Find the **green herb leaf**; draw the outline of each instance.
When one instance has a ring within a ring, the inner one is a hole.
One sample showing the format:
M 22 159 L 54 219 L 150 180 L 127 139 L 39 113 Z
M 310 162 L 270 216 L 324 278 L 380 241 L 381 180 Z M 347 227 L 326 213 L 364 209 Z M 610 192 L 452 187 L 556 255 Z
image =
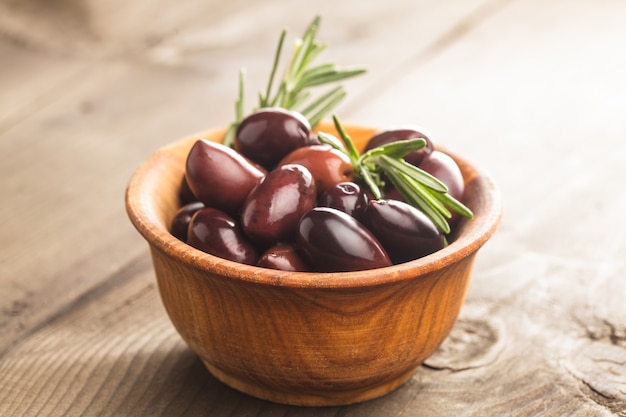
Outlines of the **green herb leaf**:
M 411 178 L 437 192 L 446 193 L 448 192 L 448 187 L 435 177 L 419 168 L 401 159 L 393 159 L 386 155 L 380 155 L 380 156 L 375 157 L 385 161 L 386 164 L 390 165 L 392 169 L 399 171 Z
M 278 44 L 275 54 L 272 67 L 266 89 L 265 95 L 260 97 L 259 104 L 261 108 L 269 106 L 269 101 L 272 88 L 276 73 L 279 63 L 283 45 L 287 32 L 285 29 L 281 33 Z
M 449 207 L 454 211 L 465 217 L 472 219 L 474 216 L 472 211 L 467 207 L 459 201 L 447 193 L 433 193 L 434 196 L 444 204 Z
M 375 148 L 368 151 L 360 157 L 363 161 L 373 156 L 382 155 L 383 154 L 395 159 L 402 158 L 412 152 L 420 150 L 426 146 L 426 141 L 422 138 L 412 139 L 392 142 Z
M 330 145 L 331 146 L 336 149 L 345 153 L 347 153 L 343 144 L 339 139 L 332 135 L 324 132 L 318 132 L 317 136 L 321 143 Z
M 242 68 L 239 73 L 238 97 L 235 103 L 235 113 L 236 117 L 234 122 L 230 124 L 228 128 L 224 138 L 223 143 L 226 146 L 232 147 L 234 143 L 234 139 L 237 127 L 240 122 L 244 117 L 244 97 L 245 83 L 246 71 Z
M 362 74 L 366 71 L 362 69 L 346 70 L 341 70 L 334 66 L 333 66 L 332 70 L 313 74 L 304 74 L 297 84 L 298 89 L 308 88 L 343 80 L 349 78 Z
M 351 161 L 353 166 L 358 168 L 360 171 L 361 165 L 359 161 L 360 155 L 353 142 L 349 136 L 345 131 L 341 123 L 336 115 L 333 115 L 333 119 L 335 127 L 340 136 L 346 145 L 347 153 Z
M 340 86 L 338 86 L 312 102 L 309 106 L 302 111 L 302 114 L 307 117 L 312 127 L 315 128 L 323 118 L 327 114 L 333 109 L 338 106 L 339 103 L 344 100 L 347 94 L 344 88 Z

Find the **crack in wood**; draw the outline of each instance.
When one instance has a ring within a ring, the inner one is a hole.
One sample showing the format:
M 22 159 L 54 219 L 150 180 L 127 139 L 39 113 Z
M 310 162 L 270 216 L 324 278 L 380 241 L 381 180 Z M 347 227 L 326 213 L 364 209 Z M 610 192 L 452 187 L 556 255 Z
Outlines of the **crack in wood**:
M 421 365 L 425 368 L 438 371 L 462 372 L 473 369 L 485 367 L 495 363 L 503 349 L 503 326 L 494 320 L 489 321 L 475 318 L 461 318 L 456 324 L 451 333 L 436 352 Z
M 594 385 L 583 379 L 579 381 L 582 388 L 582 393 L 588 398 L 599 405 L 606 408 L 612 412 L 616 413 L 620 416 L 626 416 L 626 402 L 621 401 L 607 395 L 602 392 L 597 390 Z
M 579 319 L 577 323 L 583 326 L 588 341 L 582 340 L 572 348 L 569 357 L 564 358 L 564 368 L 580 387 L 581 392 L 586 398 L 607 409 L 622 416 L 626 413 L 626 351 L 622 346 L 623 338 L 619 333 L 616 326 L 604 318 L 595 322 L 601 324 L 598 329 L 593 323 L 582 324 Z

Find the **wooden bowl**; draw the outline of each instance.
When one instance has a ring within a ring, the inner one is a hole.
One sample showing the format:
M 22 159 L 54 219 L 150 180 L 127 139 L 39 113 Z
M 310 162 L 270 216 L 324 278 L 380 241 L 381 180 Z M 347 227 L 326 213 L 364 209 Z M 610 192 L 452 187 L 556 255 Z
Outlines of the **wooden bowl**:
M 466 203 L 476 215 L 473 220 L 462 220 L 453 242 L 444 249 L 421 259 L 390 267 L 365 271 L 333 273 L 295 273 L 266 269 L 235 263 L 197 250 L 176 239 L 168 231 L 168 226 L 180 204 L 179 195 L 187 152 L 199 137 L 221 142 L 225 129 L 204 132 L 185 138 L 157 151 L 134 174 L 127 188 L 126 207 L 131 221 L 149 244 L 162 301 L 172 322 L 182 337 L 215 377 L 231 387 L 262 399 L 293 405 L 322 406 L 349 404 L 374 398 L 389 392 L 408 380 L 424 360 L 434 352 L 451 331 L 463 304 L 476 252 L 494 233 L 501 215 L 500 196 L 492 181 L 475 167 L 453 155 L 466 178 Z M 358 146 L 363 146 L 376 129 L 352 126 L 346 129 Z M 331 125 L 321 127 L 328 132 L 335 132 Z

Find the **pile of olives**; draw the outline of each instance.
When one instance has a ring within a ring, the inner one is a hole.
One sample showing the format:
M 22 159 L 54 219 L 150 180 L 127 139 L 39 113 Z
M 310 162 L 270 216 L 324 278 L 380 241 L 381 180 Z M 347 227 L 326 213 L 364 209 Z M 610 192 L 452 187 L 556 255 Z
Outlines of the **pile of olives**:
M 403 201 L 399 193 L 391 186 L 387 186 L 383 198 L 375 199 L 358 178 L 349 157 L 339 150 L 320 142 L 305 117 L 296 112 L 279 108 L 265 108 L 249 115 L 241 121 L 237 129 L 233 148 L 200 138 L 192 147 L 186 161 L 185 182 L 193 196 L 193 201 L 185 203 L 176 214 L 171 225 L 172 234 L 189 245 L 213 255 L 241 263 L 280 270 L 332 272 L 364 270 L 389 266 L 425 256 L 443 248 L 446 243 L 445 236 L 424 213 Z M 429 134 L 416 126 L 380 131 L 369 140 L 366 150 L 394 141 L 416 138 L 425 138 L 427 146 L 406 156 L 406 160 L 441 180 L 448 188 L 451 196 L 462 202 L 464 187 L 463 177 L 454 160 L 444 153 L 434 150 Z

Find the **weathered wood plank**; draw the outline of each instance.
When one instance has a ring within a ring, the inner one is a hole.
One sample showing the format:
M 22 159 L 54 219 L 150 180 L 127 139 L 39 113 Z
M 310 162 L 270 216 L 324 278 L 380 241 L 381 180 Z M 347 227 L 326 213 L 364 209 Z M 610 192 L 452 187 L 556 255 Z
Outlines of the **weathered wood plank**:
M 79 76 L 84 66 L 81 62 L 71 61 L 69 62 L 59 57 L 50 56 L 28 50 L 4 40 L 0 39 L 0 86 L 2 86 L 2 95 L 0 95 L 0 133 L 21 122 L 26 117 L 53 101 L 62 90 L 70 85 L 70 81 Z

